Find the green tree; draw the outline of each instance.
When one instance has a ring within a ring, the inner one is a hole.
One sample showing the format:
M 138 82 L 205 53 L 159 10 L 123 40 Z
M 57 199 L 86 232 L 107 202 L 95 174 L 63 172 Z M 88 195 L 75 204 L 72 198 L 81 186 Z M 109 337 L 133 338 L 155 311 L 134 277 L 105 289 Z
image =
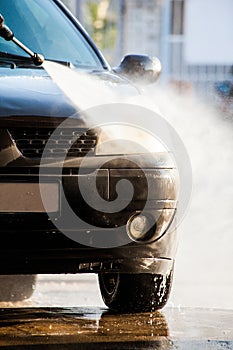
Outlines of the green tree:
M 111 0 L 90 0 L 85 3 L 85 16 L 88 26 L 88 30 L 91 34 L 95 42 L 100 49 L 105 50 L 111 49 L 115 46 L 117 34 L 116 15 L 113 9 L 111 9 Z

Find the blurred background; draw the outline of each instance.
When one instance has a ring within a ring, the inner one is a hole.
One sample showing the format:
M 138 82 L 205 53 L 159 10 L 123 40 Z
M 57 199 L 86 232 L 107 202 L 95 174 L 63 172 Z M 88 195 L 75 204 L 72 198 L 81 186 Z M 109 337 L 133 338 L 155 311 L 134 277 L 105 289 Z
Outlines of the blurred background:
M 159 57 L 162 62 L 163 68 L 162 80 L 166 82 L 172 82 L 182 86 L 193 85 L 199 89 L 208 87 L 208 93 L 211 86 L 217 81 L 232 79 L 233 67 L 233 48 L 232 44 L 233 30 L 232 22 L 233 4 L 232 0 L 108 0 L 62 0 L 80 20 L 83 25 L 103 52 L 111 65 L 116 66 L 124 55 L 130 53 L 139 53 Z

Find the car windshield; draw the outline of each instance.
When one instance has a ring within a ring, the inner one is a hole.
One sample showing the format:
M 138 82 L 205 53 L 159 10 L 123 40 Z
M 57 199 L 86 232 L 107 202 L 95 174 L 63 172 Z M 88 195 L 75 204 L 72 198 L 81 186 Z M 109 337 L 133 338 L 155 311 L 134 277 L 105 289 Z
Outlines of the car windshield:
M 82 34 L 80 33 L 78 29 L 55 4 L 52 0 L 0 0 L 0 12 L 3 16 L 5 20 L 5 24 L 14 32 L 16 38 L 20 40 L 34 52 L 42 54 L 46 59 L 71 62 L 76 67 L 86 69 L 104 69 L 98 56 Z M 0 51 L 9 53 L 10 54 L 28 56 L 25 52 L 10 41 L 6 41 L 0 37 Z

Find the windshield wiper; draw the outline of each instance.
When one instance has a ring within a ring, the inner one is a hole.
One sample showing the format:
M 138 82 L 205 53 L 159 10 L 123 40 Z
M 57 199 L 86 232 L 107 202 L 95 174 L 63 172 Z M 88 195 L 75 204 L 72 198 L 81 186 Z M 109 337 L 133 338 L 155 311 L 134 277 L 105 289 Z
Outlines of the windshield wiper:
M 23 56 L 24 55 L 18 55 L 0 51 L 0 64 L 3 65 L 5 64 L 10 66 L 12 68 L 16 68 L 16 66 L 20 66 L 24 65 L 28 66 L 29 64 L 30 66 L 33 65 L 34 67 L 34 63 L 31 59 L 31 58 Z
M 15 39 L 14 34 L 4 23 L 4 19 L 2 15 L 0 13 L 0 36 L 4 38 L 7 41 L 12 41 L 30 56 L 33 62 L 36 66 L 40 66 L 44 61 L 44 57 L 41 55 L 32 51 L 26 46 L 16 38 Z
M 31 58 L 21 55 L 18 55 L 0 51 L 0 66 L 2 65 L 6 65 L 13 69 L 17 67 L 24 68 L 35 66 L 35 64 L 31 59 Z M 70 68 L 72 66 L 71 62 L 67 61 L 63 61 L 54 59 L 46 59 L 46 61 L 49 61 L 64 65 L 65 66 Z M 42 68 L 42 67 L 37 65 L 37 68 Z

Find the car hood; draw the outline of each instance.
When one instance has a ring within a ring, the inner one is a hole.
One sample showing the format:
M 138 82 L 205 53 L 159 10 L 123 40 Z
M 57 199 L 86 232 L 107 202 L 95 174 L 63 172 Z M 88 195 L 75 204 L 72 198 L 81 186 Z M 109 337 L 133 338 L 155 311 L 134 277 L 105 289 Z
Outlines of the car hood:
M 29 69 L 20 68 L 14 69 L 4 68 L 0 68 L 0 117 L 31 116 L 62 117 L 78 116 L 78 95 L 77 98 L 77 103 L 75 106 L 60 88 L 56 85 L 48 74 L 44 69 Z M 124 79 L 110 72 L 94 73 L 96 80 L 108 86 L 117 92 L 126 96 L 138 94 L 137 89 Z M 91 91 L 86 91 L 87 94 L 95 94 L 95 90 Z

